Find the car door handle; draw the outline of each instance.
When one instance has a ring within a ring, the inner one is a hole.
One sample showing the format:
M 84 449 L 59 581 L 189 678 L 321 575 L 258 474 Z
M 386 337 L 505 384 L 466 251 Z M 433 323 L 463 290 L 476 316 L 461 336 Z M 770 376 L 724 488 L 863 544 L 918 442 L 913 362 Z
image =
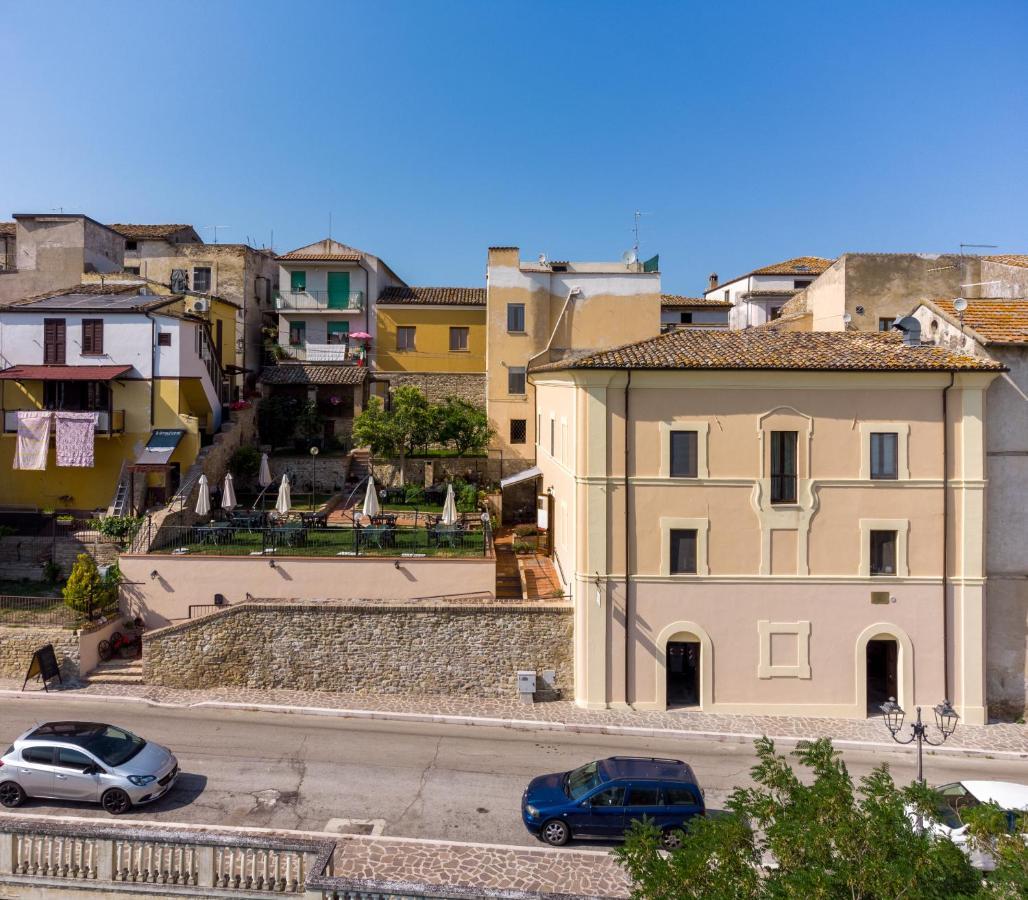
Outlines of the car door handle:
M 56 774 L 56 778 L 61 779 L 67 779 L 67 776 L 62 774 Z

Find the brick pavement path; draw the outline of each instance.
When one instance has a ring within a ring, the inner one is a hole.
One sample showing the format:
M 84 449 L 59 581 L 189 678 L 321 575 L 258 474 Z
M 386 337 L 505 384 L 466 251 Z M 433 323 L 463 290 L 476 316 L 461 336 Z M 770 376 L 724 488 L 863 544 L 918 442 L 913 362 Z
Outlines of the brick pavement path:
M 434 717 L 457 717 L 481 720 L 481 724 L 513 724 L 517 727 L 565 727 L 573 730 L 596 731 L 630 729 L 740 738 L 763 735 L 789 739 L 829 737 L 837 741 L 853 741 L 892 745 L 881 719 L 858 720 L 776 716 L 730 715 L 683 711 L 584 710 L 567 700 L 525 706 L 514 700 L 478 700 L 444 697 L 365 696 L 325 692 L 215 687 L 201 691 L 139 685 L 74 686 L 49 696 L 105 696 L 132 697 L 170 705 L 189 706 L 204 703 L 338 710 L 342 714 L 404 718 L 424 720 Z M 1011 752 L 1028 755 L 1028 726 L 1003 723 L 983 726 L 960 725 L 945 746 L 950 749 Z M 0 690 L 18 691 L 21 680 L 0 680 Z

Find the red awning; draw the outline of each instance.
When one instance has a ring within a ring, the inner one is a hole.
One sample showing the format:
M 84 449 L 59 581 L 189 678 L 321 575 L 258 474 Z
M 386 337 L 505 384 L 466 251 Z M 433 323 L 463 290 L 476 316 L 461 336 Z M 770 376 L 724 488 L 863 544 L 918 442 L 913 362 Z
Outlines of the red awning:
M 113 365 L 101 366 L 19 365 L 0 371 L 0 380 L 9 380 L 24 381 L 31 380 L 54 381 L 110 381 L 123 375 L 131 370 L 133 366 L 121 366 Z

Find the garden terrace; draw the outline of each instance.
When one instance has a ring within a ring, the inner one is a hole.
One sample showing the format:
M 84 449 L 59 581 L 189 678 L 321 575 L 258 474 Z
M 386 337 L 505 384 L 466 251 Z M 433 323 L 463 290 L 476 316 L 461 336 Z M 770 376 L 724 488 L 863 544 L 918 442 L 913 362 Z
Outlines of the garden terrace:
M 492 551 L 491 533 L 480 525 L 476 527 L 373 525 L 358 527 L 308 527 L 300 523 L 250 527 L 219 523 L 188 527 L 163 525 L 150 548 L 150 553 L 169 555 L 329 557 L 401 557 L 405 556 L 455 558 L 489 557 Z

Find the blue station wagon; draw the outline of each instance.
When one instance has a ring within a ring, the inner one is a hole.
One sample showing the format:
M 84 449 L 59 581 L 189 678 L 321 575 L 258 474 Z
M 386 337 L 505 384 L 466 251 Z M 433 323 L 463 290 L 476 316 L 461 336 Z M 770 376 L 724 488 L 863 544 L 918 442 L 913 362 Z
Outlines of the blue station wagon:
M 635 820 L 647 819 L 663 831 L 663 845 L 670 850 L 681 843 L 680 832 L 693 817 L 705 815 L 704 795 L 690 766 L 680 760 L 636 757 L 613 757 L 588 763 L 573 771 L 540 776 L 532 780 L 522 797 L 522 818 L 527 829 L 542 840 L 554 846 L 564 845 L 573 837 L 620 839 Z

